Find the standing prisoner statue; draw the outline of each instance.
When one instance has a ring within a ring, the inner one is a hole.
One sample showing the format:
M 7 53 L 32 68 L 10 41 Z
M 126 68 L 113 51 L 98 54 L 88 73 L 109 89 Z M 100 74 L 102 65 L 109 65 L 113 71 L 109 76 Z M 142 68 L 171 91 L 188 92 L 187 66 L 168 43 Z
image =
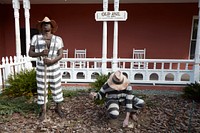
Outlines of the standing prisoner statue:
M 58 27 L 57 23 L 53 20 L 51 20 L 47 17 L 45 17 L 42 21 L 38 21 L 37 27 L 40 32 L 40 34 L 36 35 L 33 36 L 31 42 L 29 52 L 29 56 L 32 57 L 37 57 L 36 70 L 37 90 L 38 95 L 38 99 L 37 103 L 40 105 L 41 109 L 39 120 L 44 120 L 45 118 L 44 104 L 48 103 L 47 99 L 47 95 L 45 101 L 44 98 L 44 91 L 48 92 L 46 87 L 44 89 L 45 84 L 45 80 L 48 84 L 50 89 L 51 89 L 53 100 L 55 101 L 56 105 L 55 111 L 62 119 L 64 116 L 64 114 L 61 109 L 61 104 L 60 104 L 63 100 L 63 94 L 61 84 L 61 77 L 59 61 L 62 58 L 63 50 L 64 45 L 61 37 L 54 35 Z M 45 65 L 47 66 L 45 71 Z M 46 77 L 44 76 L 46 73 Z M 46 101 L 46 103 L 43 102 Z

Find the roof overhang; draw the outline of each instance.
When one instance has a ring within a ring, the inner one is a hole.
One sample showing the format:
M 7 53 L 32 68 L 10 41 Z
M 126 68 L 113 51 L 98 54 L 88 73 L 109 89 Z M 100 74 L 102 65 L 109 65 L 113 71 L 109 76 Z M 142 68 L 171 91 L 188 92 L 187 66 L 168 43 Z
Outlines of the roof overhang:
M 30 3 L 33 4 L 94 4 L 103 3 L 103 0 L 30 0 Z M 121 0 L 120 3 L 198 3 L 198 0 Z M 1 0 L 0 4 L 10 4 L 13 2 L 10 0 Z M 110 2 L 108 3 L 113 3 L 114 0 L 107 0 Z M 19 0 L 22 1 L 24 0 Z

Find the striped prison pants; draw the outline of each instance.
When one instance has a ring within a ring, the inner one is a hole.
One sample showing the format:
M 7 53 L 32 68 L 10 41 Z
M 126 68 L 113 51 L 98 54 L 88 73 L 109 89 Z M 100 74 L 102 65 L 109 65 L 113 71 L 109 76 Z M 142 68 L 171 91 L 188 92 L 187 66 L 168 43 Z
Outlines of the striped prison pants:
M 48 94 L 48 90 L 47 87 L 49 86 L 50 89 L 52 94 L 53 100 L 57 103 L 62 102 L 63 100 L 63 94 L 61 84 L 61 76 L 59 63 L 53 64 L 55 65 L 49 66 L 47 67 L 46 80 L 47 84 L 46 89 L 44 89 L 45 86 L 44 67 L 43 63 L 39 62 L 37 62 L 36 78 L 37 82 L 37 87 L 38 99 L 37 103 L 40 105 L 44 104 L 44 91 L 46 91 L 46 94 Z M 48 101 L 48 99 L 46 95 L 46 104 Z
M 116 119 L 118 117 L 119 113 L 119 107 L 120 105 L 124 106 L 126 105 L 125 101 L 121 102 L 117 101 L 119 100 L 112 99 L 108 99 L 106 103 L 107 113 L 109 118 L 114 119 Z M 132 111 L 130 112 L 134 112 L 138 110 L 139 109 L 143 108 L 145 103 L 144 100 L 140 99 L 141 98 L 134 97 L 132 100 Z

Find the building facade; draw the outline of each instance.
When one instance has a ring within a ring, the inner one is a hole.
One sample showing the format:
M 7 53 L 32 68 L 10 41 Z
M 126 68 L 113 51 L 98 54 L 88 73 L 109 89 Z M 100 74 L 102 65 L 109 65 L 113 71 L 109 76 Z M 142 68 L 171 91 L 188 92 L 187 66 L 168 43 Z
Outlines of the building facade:
M 121 2 L 118 0 L 111 1 L 105 0 L 92 1 L 88 0 L 83 2 L 78 0 L 70 1 L 57 1 L 53 0 L 47 1 L 25 0 L 21 1 L 17 0 L 11 2 L 4 1 L 0 5 L 0 17 L 3 18 L 0 22 L 0 58 L 5 57 L 10 57 L 22 55 L 27 55 L 29 47 L 30 40 L 33 35 L 38 33 L 36 26 L 37 22 L 47 16 L 57 22 L 58 26 L 58 30 L 56 34 L 62 37 L 64 42 L 64 49 L 68 51 L 68 58 L 62 59 L 63 65 L 61 69 L 63 76 L 62 80 L 64 83 L 69 82 L 93 82 L 95 79 L 94 74 L 105 74 L 120 69 L 129 79 L 133 83 L 173 84 L 187 84 L 195 81 L 199 82 L 199 55 L 200 47 L 198 34 L 199 0 L 125 0 Z M 98 11 L 103 12 L 113 12 L 118 13 L 122 11 L 128 12 L 125 20 L 121 21 L 114 20 L 112 21 L 97 21 L 94 14 Z M 2 75 L 6 77 L 12 70 L 7 69 L 13 66 L 13 58 L 3 58 L 0 67 L 3 70 Z M 137 60 L 133 59 L 133 49 L 146 49 L 145 60 Z M 74 59 L 74 53 L 75 49 L 87 49 L 87 57 L 84 59 Z M 143 68 L 139 67 L 134 69 L 133 65 L 135 62 L 145 64 Z M 75 67 L 76 61 L 85 62 L 84 67 Z M 24 59 L 19 59 L 23 68 L 27 67 L 25 64 L 29 62 Z M 19 64 L 17 58 L 14 58 L 15 64 Z M 96 65 L 100 62 L 100 66 Z M 0 81 L 1 84 L 5 81 Z
M 149 0 L 143 3 L 120 3 L 119 10 L 127 11 L 128 17 L 126 21 L 119 22 L 118 27 L 118 57 L 123 58 L 132 58 L 132 52 L 133 48 L 138 49 L 146 48 L 146 58 L 151 59 L 189 59 L 194 56 L 195 46 L 195 28 L 198 17 L 198 1 L 189 2 L 175 2 L 171 3 L 162 2 L 152 3 Z M 36 24 L 38 20 L 42 20 L 46 15 L 57 22 L 59 27 L 56 34 L 62 37 L 65 45 L 65 49 L 69 49 L 69 58 L 74 58 L 74 49 L 87 49 L 87 57 L 102 57 L 102 29 L 103 23 L 95 20 L 95 11 L 103 11 L 103 3 L 89 3 L 83 4 L 79 3 L 53 4 L 50 3 L 46 4 L 32 4 L 32 0 L 30 4 L 30 28 L 31 36 L 36 33 L 37 33 Z M 2 3 L 0 6 L 0 17 L 4 19 L 0 23 L 0 58 L 7 56 L 12 56 L 16 55 L 16 47 L 15 24 L 14 11 L 12 3 Z M 25 17 L 22 3 L 21 2 L 19 12 L 20 38 L 21 46 L 20 51 L 22 55 L 26 55 L 26 50 Z M 112 59 L 113 53 L 113 38 L 114 22 L 108 22 L 107 45 L 107 57 Z M 114 8 L 113 3 L 109 3 L 108 10 L 113 12 Z

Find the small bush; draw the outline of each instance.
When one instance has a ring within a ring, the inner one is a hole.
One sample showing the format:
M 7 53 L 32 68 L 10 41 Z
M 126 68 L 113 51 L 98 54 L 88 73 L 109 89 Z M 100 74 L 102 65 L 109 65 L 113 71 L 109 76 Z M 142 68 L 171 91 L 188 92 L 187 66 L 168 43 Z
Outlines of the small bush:
M 20 72 L 16 74 L 12 74 L 8 76 L 7 84 L 8 82 L 9 86 L 3 91 L 3 95 L 5 95 L 9 97 L 17 97 L 22 96 L 31 97 L 35 94 L 37 93 L 37 88 L 36 77 L 36 73 L 35 69 L 30 69 L 32 70 L 26 70 L 20 71 Z
M 97 76 L 96 81 L 91 83 L 90 84 L 91 88 L 95 91 L 99 91 L 100 89 L 104 84 L 107 80 L 109 78 L 110 74 L 106 75 L 104 74 L 100 74 L 102 75 Z
M 100 74 L 102 75 L 97 76 L 96 81 L 90 84 L 90 85 L 92 89 L 90 90 L 97 92 L 98 92 L 105 83 L 109 77 L 110 76 L 110 72 L 108 75 Z M 105 100 L 105 98 L 101 99 L 103 100 L 95 100 L 95 103 L 99 105 L 100 105 L 104 104 Z
M 184 97 L 190 99 L 200 102 L 200 84 L 196 82 L 195 83 L 187 84 L 187 85 L 183 90 L 184 94 L 183 95 Z

